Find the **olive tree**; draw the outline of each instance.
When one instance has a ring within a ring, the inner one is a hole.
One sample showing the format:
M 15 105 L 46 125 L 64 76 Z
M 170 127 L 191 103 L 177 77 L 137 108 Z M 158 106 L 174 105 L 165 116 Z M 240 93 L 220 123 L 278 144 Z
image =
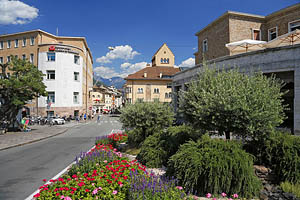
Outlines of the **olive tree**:
M 183 115 L 186 121 L 196 127 L 208 131 L 216 131 L 221 135 L 225 134 L 226 139 L 230 139 L 230 133 L 244 137 L 250 137 L 254 139 L 269 133 L 277 126 L 281 124 L 285 118 L 284 111 L 286 106 L 282 105 L 283 100 L 282 97 L 284 95 L 280 90 L 283 84 L 277 80 L 274 76 L 268 78 L 261 73 L 252 73 L 249 75 L 242 73 L 237 69 L 232 69 L 228 71 L 211 68 L 204 66 L 203 72 L 199 73 L 197 78 L 190 82 L 187 91 L 181 93 L 180 98 L 180 111 Z

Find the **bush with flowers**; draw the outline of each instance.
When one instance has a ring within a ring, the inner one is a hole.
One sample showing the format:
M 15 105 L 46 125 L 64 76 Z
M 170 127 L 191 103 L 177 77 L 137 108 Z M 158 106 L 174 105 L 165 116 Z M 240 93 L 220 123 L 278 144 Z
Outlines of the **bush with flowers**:
M 55 180 L 50 180 L 50 184 L 45 184 L 40 187 L 38 193 L 34 195 L 34 198 L 39 200 L 54 199 L 61 199 L 70 200 L 79 199 L 83 200 L 92 199 L 142 199 L 144 195 L 149 199 L 179 199 L 179 197 L 186 198 L 185 192 L 181 189 L 176 188 L 176 180 L 166 180 L 155 177 L 153 174 L 147 172 L 145 166 L 135 161 L 130 161 L 119 152 L 110 144 L 97 143 L 93 149 L 87 153 L 82 153 L 76 158 L 76 162 L 66 174 Z M 97 141 L 108 140 L 109 136 L 105 138 L 97 138 Z

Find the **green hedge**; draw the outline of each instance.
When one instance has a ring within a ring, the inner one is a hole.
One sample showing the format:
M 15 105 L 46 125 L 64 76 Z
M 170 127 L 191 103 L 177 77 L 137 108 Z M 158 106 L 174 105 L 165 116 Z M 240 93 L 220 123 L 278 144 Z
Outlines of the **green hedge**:
M 141 163 L 150 167 L 160 167 L 163 165 L 167 166 L 168 159 L 178 151 L 180 144 L 183 144 L 189 140 L 193 140 L 195 141 L 201 137 L 202 133 L 198 131 L 196 131 L 190 126 L 183 125 L 181 126 L 174 126 L 148 137 L 146 139 L 142 145 L 141 150 L 137 157 L 137 158 Z
M 292 183 L 300 182 L 300 137 L 291 135 L 287 133 L 277 132 L 273 132 L 269 137 L 264 140 L 260 141 L 251 141 L 246 144 L 245 147 L 246 150 L 256 156 L 256 163 L 266 165 L 272 169 L 276 176 L 277 182 L 279 183 L 283 181 L 288 181 Z
M 251 155 L 242 150 L 238 143 L 231 141 L 225 141 L 217 139 L 211 139 L 206 135 L 196 142 L 191 141 L 180 146 L 179 151 L 169 159 L 169 163 L 167 173 L 170 176 L 174 175 L 178 179 L 180 184 L 189 189 L 195 191 L 200 195 L 205 195 L 206 193 L 219 194 L 223 192 L 230 194 L 238 193 L 240 196 L 248 198 L 255 196 L 259 193 L 262 184 L 254 174 L 253 165 L 253 159 Z

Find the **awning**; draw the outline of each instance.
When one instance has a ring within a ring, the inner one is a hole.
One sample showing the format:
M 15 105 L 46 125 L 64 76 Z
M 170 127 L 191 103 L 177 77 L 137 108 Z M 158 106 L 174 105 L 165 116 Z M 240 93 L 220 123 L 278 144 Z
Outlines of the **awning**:
M 300 43 L 300 30 L 296 29 L 298 30 L 295 30 L 286 34 L 280 36 L 268 42 L 266 46 L 269 48 L 273 48 L 275 47 L 291 45 L 298 44 Z

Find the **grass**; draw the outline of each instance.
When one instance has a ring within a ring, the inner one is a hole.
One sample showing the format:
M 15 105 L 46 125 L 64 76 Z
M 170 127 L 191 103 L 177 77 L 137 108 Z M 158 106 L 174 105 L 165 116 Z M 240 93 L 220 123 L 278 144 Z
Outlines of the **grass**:
M 300 198 L 300 183 L 293 184 L 288 182 L 284 182 L 280 184 L 281 187 L 284 192 L 292 193 L 296 195 L 297 198 Z
M 124 148 L 124 153 L 132 155 L 137 155 L 140 151 L 142 149 L 138 148 L 134 148 L 128 147 L 125 149 Z

